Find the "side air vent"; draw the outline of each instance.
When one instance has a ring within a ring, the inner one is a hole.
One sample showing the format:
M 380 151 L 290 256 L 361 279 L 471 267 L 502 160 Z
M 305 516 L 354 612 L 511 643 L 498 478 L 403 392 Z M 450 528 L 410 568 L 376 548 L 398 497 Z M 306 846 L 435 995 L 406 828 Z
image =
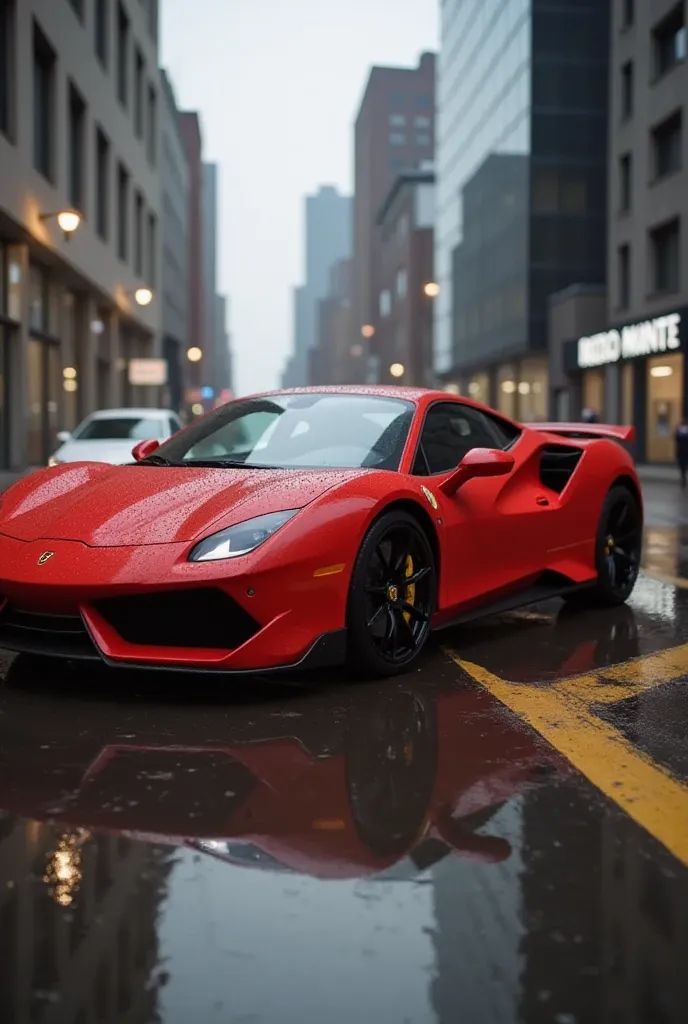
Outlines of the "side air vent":
M 561 493 L 571 477 L 583 453 L 581 449 L 575 448 L 569 446 L 552 444 L 543 448 L 540 454 L 540 463 L 539 474 L 542 485 L 557 493 Z

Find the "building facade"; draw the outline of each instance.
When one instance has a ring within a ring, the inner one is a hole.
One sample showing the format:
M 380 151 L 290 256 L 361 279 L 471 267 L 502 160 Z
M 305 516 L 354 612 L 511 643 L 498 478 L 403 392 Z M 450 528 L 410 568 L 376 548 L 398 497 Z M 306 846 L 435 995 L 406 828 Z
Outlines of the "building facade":
M 435 267 L 440 287 L 435 314 L 435 370 L 452 389 L 493 405 L 505 414 L 528 420 L 544 420 L 548 414 L 547 328 L 549 296 L 576 282 L 605 283 L 605 259 L 609 12 L 608 0 L 585 0 L 566 6 L 551 0 L 469 0 L 463 4 L 443 4 L 438 79 L 438 188 L 435 231 Z
M 356 119 L 354 137 L 354 193 L 352 328 L 351 342 L 356 373 L 360 381 L 369 375 L 369 358 L 378 359 L 374 336 L 369 333 L 375 319 L 381 288 L 378 274 L 381 255 L 381 242 L 378 215 L 391 186 L 400 172 L 433 162 L 435 149 L 435 54 L 422 53 L 418 68 L 372 67 Z M 362 345 L 363 355 L 357 355 Z
M 350 365 L 349 354 L 350 339 L 351 285 L 352 260 L 348 259 L 336 262 L 330 269 L 328 293 L 318 304 L 317 342 L 309 352 L 309 370 L 308 383 L 312 385 L 340 385 L 354 383 L 349 376 Z
M 376 358 L 376 382 L 395 383 L 429 387 L 433 383 L 432 352 L 433 304 L 435 297 L 433 274 L 434 256 L 433 252 L 435 196 L 434 171 L 405 171 L 396 179 L 383 203 L 378 216 L 380 233 L 379 296 L 373 321 Z
M 351 197 L 342 195 L 334 186 L 320 186 L 317 194 L 305 198 L 305 265 L 304 284 L 294 290 L 294 325 L 293 358 L 289 367 L 288 379 L 291 387 L 307 383 L 309 372 L 309 352 L 318 342 L 319 302 L 328 296 L 330 280 L 330 268 L 339 261 L 348 259 L 351 253 Z
M 186 353 L 189 346 L 188 273 L 190 173 L 186 152 L 179 125 L 179 113 L 171 81 L 166 73 L 161 71 L 161 148 L 162 234 L 161 300 L 162 314 L 162 350 L 168 366 L 168 377 L 165 404 L 179 412 L 183 404 L 186 360 Z
M 184 111 L 179 113 L 179 123 L 189 168 L 189 198 L 187 268 L 187 294 L 189 352 L 201 358 L 187 359 L 185 379 L 184 410 L 188 415 L 193 407 L 201 402 L 201 391 L 209 359 L 209 354 L 206 342 L 208 328 L 205 286 L 205 252 L 203 238 L 204 211 L 203 200 L 204 173 L 203 168 L 203 146 L 200 116 L 196 111 Z
M 18 468 L 44 464 L 55 444 L 58 429 L 71 429 L 81 417 L 99 406 L 146 405 L 158 400 L 158 390 L 131 383 L 128 364 L 132 358 L 160 355 L 161 312 L 158 294 L 161 257 L 159 152 L 161 83 L 158 68 L 157 5 L 136 0 L 89 4 L 71 0 L 0 0 L 0 467 Z M 136 297 L 146 296 L 148 305 L 137 304 Z
M 563 369 L 572 392 L 580 394 L 582 404 L 595 409 L 603 419 L 636 425 L 635 455 L 641 461 L 660 463 L 674 461 L 673 431 L 687 413 L 688 279 L 688 83 L 686 3 L 669 0 L 639 0 L 635 3 L 614 4 L 611 34 L 611 76 L 609 156 L 609 214 L 606 309 L 585 334 L 572 335 L 563 346 Z

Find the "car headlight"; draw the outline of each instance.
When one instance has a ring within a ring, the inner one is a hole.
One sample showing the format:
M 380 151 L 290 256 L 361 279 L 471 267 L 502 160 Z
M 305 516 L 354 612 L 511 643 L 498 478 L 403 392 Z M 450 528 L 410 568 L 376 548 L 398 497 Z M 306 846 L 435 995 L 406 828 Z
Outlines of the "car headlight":
M 293 509 L 260 516 L 232 526 L 208 537 L 196 544 L 189 554 L 188 560 L 195 562 L 228 559 L 249 553 L 263 543 L 300 510 Z
M 54 467 L 62 464 L 62 460 L 59 459 L 52 455 L 48 460 L 48 467 Z

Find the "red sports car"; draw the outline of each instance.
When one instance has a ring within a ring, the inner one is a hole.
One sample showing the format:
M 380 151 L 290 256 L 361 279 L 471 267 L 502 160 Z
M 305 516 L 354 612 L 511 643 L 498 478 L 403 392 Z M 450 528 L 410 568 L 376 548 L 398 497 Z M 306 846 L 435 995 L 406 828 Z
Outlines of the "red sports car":
M 110 665 L 240 672 L 316 667 L 347 661 L 367 674 L 390 675 L 411 668 L 433 629 L 552 597 L 611 605 L 625 602 L 634 587 L 640 561 L 643 511 L 640 488 L 631 455 L 619 442 L 633 440 L 633 428 L 582 424 L 518 424 L 474 402 L 441 392 L 397 387 L 349 387 L 282 391 L 236 400 L 193 423 L 166 442 L 144 441 L 134 448 L 132 465 L 73 463 L 35 472 L 12 486 L 0 499 L 0 646 L 15 651 L 103 660 Z

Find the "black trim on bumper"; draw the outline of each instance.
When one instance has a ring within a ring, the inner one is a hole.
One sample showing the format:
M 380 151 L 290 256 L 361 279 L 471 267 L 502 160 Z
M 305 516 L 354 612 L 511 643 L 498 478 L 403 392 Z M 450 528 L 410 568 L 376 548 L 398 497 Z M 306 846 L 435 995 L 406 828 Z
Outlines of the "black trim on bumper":
M 91 637 L 92 650 L 84 645 L 75 646 L 71 649 L 65 645 L 55 646 L 48 642 L 13 638 L 6 640 L 0 627 L 0 647 L 18 654 L 37 655 L 75 661 L 98 661 L 110 667 L 120 670 L 128 670 L 205 675 L 230 676 L 248 676 L 282 674 L 287 672 L 320 670 L 344 664 L 347 652 L 347 630 L 344 628 L 320 634 L 302 658 L 289 664 L 250 669 L 215 668 L 207 665 L 192 666 L 167 665 L 122 661 L 108 658 L 102 654 Z

